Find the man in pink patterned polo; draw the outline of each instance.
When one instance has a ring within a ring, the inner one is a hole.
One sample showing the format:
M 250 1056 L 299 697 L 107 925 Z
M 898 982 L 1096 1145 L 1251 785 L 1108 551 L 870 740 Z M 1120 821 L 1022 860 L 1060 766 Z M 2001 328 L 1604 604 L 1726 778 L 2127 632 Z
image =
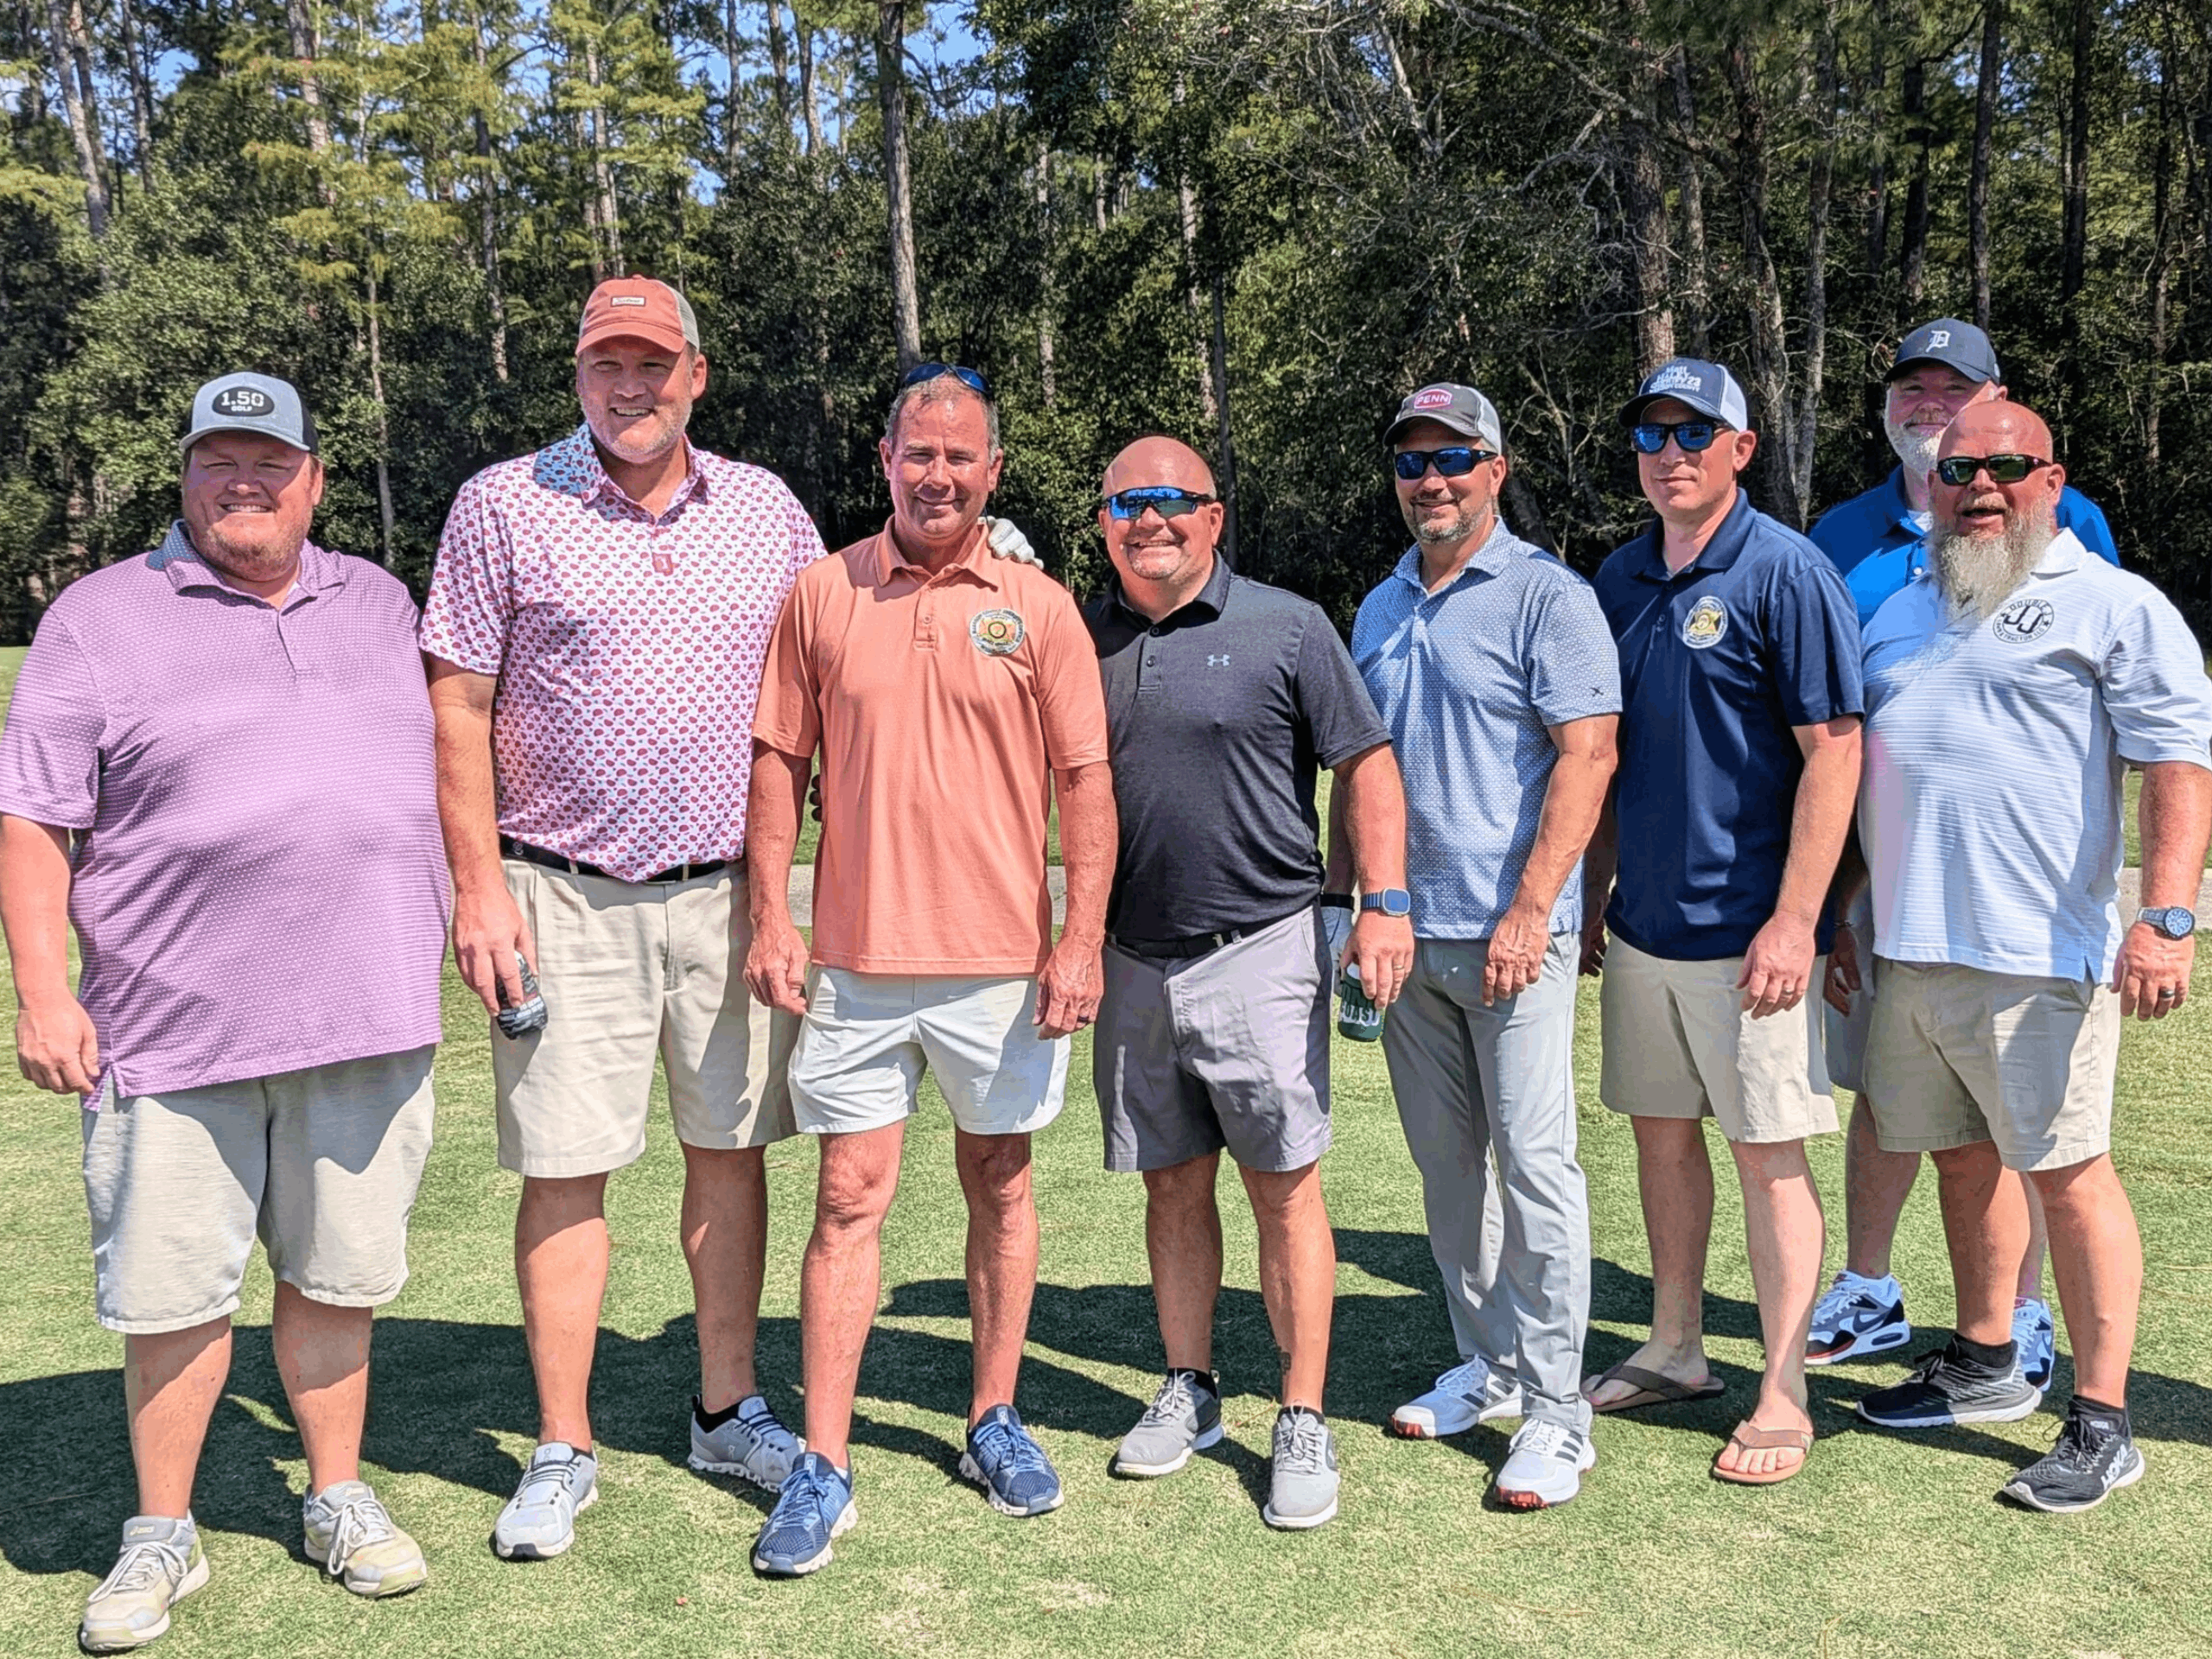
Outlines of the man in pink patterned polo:
M 500 1164 L 524 1178 L 516 1231 L 517 1268 L 540 1411 L 539 1444 L 493 1535 L 500 1556 L 536 1560 L 569 1548 L 575 1515 L 598 1496 L 588 1389 L 610 1251 L 602 1203 L 607 1173 L 641 1157 L 656 1055 L 662 1063 L 686 1168 L 680 1235 L 694 1285 L 702 1377 L 691 1418 L 691 1464 L 777 1489 L 800 1446 L 761 1397 L 753 1363 L 767 1224 L 763 1148 L 794 1131 L 784 1073 L 798 1022 L 750 999 L 741 970 L 749 937 L 742 864 L 751 729 L 765 650 L 795 575 L 824 550 L 801 504 L 772 474 L 696 449 L 684 430 L 709 376 L 691 307 L 663 283 L 631 277 L 601 283 L 586 303 L 575 359 L 584 426 L 535 454 L 492 467 L 463 485 L 448 517 L 420 631 L 436 718 L 440 810 L 454 880 L 454 944 L 460 972 L 493 1012 L 525 1003 L 520 963 L 534 970 L 550 1016 L 541 1030 L 492 1035 Z

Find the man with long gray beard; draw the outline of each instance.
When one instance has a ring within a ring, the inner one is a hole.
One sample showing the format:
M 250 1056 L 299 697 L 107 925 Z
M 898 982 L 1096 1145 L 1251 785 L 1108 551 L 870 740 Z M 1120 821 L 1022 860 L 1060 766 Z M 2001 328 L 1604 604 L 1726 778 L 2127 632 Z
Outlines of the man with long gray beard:
M 1938 318 L 1907 333 L 1886 377 L 1882 422 L 1899 463 L 1880 484 L 1825 512 L 1808 534 L 1845 575 L 1862 626 L 1923 566 L 1937 449 L 1945 429 L 1961 410 L 2008 397 L 1992 344 L 1985 332 L 1959 319 Z M 1919 1158 L 1884 1154 L 1877 1146 L 1863 1083 L 1864 1055 L 1873 999 L 1864 958 L 1872 931 L 1864 893 L 1839 923 L 1827 975 L 1824 1043 L 1831 1081 L 1855 1094 L 1846 1150 L 1846 1263 L 1816 1306 L 1806 1358 L 1815 1366 L 1872 1357 L 1911 1340 L 1901 1287 L 1891 1272 L 1891 1248 L 1899 1217 L 1919 1172 Z M 2015 1287 L 2013 1327 L 2030 1381 L 2047 1384 L 2055 1360 L 2054 1324 L 2041 1287 L 2045 1249 L 2041 1211 L 2030 1193 L 2031 1245 Z M 2118 552 L 2101 511 L 2069 485 L 2059 493 L 2056 522 L 2106 562 L 2118 565 Z
M 1898 1385 L 1864 1397 L 1858 1410 L 1867 1421 L 1899 1429 L 2016 1420 L 2036 1409 L 2043 1393 L 2024 1377 L 2011 1326 L 2010 1293 L 2029 1235 L 2018 1170 L 2042 1197 L 2063 1309 L 2075 1348 L 2075 1393 L 2053 1452 L 2007 1482 L 2002 1494 L 2041 1510 L 2075 1512 L 2142 1477 L 2125 1397 L 2143 1272 L 2140 1238 L 2109 1154 L 2117 1046 L 2124 1017 L 2162 1018 L 2183 1002 L 2193 963 L 2193 904 L 2212 830 L 2212 693 L 2198 644 L 2172 605 L 2144 580 L 2103 565 L 2055 520 L 2063 476 L 2044 422 L 2017 404 L 1969 407 L 1949 426 L 1938 454 L 1929 569 L 1879 609 L 1864 637 L 1867 721 L 1859 828 L 1872 879 L 1876 1004 L 1867 1055 L 1868 1091 L 1882 1149 L 1934 1157 L 1956 1285 L 1957 1335 Z M 2120 916 L 2123 772 L 2141 767 L 2142 909 Z

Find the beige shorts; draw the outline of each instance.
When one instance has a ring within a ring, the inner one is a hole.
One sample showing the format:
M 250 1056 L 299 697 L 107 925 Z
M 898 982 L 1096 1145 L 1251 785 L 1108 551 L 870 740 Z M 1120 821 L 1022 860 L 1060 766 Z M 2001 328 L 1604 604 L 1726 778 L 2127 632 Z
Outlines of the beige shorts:
M 1625 1115 L 1693 1120 L 1711 1115 L 1731 1142 L 1778 1143 L 1836 1131 L 1839 1121 L 1824 1063 L 1819 995 L 1827 959 L 1815 958 L 1808 995 L 1794 1008 L 1757 1020 L 1742 1010 L 1738 982 L 1744 958 L 1691 962 L 1664 960 L 1637 950 L 1616 936 L 1609 943 L 1601 982 L 1601 1100 L 1611 1110 Z
M 1924 964 L 1877 959 L 1878 995 L 1867 1056 L 1867 1085 L 1879 1145 L 1891 1152 L 1936 1151 L 1993 1141 L 2005 1166 L 2022 1171 L 2066 1168 L 2109 1151 L 2121 1015 L 2119 995 L 2103 982 L 1996 973 L 1954 964 Z
M 1030 977 L 945 977 L 877 975 L 817 965 L 807 975 L 808 1010 L 790 1066 L 791 1096 L 798 1128 L 812 1134 L 855 1134 L 901 1122 L 917 1109 L 919 1083 L 925 1069 L 935 1077 L 957 1127 L 971 1134 L 990 1135 L 1034 1132 L 1048 1125 L 1062 1109 L 1071 1039 L 1042 1040 L 1036 1030 L 1037 982 Z
M 505 860 L 505 876 L 537 943 L 539 982 L 550 1011 L 547 1028 L 516 1039 L 492 1031 L 500 1166 L 529 1177 L 559 1179 L 607 1173 L 643 1155 L 655 1058 L 664 1066 L 675 1129 L 683 1143 L 708 1150 L 763 1147 L 794 1133 L 785 1073 L 798 1021 L 752 1000 L 741 973 L 752 936 L 741 866 L 681 882 L 634 884 Z
M 103 1110 L 84 1112 L 84 1175 L 91 1217 L 99 1322 L 124 1334 L 156 1334 L 187 1329 L 232 1313 L 257 1232 L 276 1276 L 320 1304 L 374 1307 L 393 1300 L 406 1281 L 406 1225 L 432 1138 L 432 1046 L 414 1050 L 155 1096 L 124 1096 Z

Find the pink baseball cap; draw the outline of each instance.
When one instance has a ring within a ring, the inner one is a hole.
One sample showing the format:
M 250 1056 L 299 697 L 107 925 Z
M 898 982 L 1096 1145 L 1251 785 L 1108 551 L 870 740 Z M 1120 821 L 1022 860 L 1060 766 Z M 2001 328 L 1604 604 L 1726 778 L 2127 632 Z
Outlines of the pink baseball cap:
M 687 345 L 696 349 L 701 342 L 696 320 L 690 304 L 674 289 L 660 281 L 642 277 L 620 277 L 601 282 L 592 292 L 585 305 L 575 349 L 578 353 L 609 338 L 637 339 L 673 353 L 680 353 Z

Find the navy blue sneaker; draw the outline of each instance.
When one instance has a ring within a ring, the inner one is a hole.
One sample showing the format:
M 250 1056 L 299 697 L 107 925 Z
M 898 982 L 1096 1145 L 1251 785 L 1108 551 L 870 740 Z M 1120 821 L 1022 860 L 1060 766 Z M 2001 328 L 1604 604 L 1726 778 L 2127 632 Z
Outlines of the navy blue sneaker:
M 959 1469 L 962 1477 L 983 1487 L 993 1508 L 1007 1516 L 1026 1516 L 1046 1513 L 1060 1506 L 1064 1496 L 1060 1480 L 1041 1446 L 1024 1427 L 1013 1406 L 1002 1404 L 991 1408 L 969 1432 Z
M 2018 1348 L 2023 1375 L 2031 1386 L 2048 1389 L 2055 1367 L 2055 1325 L 2050 1305 L 2037 1298 L 2016 1298 L 2012 1319 L 2012 1333 Z
M 857 1521 L 849 1471 L 841 1471 L 823 1455 L 811 1452 L 804 1453 L 782 1482 L 778 1500 L 756 1541 L 752 1563 L 759 1572 L 773 1576 L 802 1576 L 817 1571 L 833 1559 L 832 1541 L 849 1529 Z

